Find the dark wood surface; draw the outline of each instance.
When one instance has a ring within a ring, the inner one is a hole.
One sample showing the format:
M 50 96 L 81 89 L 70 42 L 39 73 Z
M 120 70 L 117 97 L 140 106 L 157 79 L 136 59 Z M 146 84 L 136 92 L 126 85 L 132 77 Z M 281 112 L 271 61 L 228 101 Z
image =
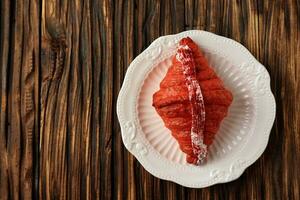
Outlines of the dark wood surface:
M 299 199 L 300 177 L 300 103 L 300 2 L 296 0 L 173 0 L 158 1 L 118 0 L 112 1 L 102 0 L 0 0 L 0 102 L 0 199 L 123 199 Z M 277 104 L 277 113 L 267 149 L 259 160 L 245 171 L 239 179 L 230 183 L 217 185 L 203 189 L 189 189 L 170 182 L 158 179 L 149 174 L 123 146 L 116 114 L 116 100 L 127 68 L 130 62 L 158 36 L 175 33 L 190 29 L 198 29 L 210 31 L 239 41 L 267 68 L 271 77 L 271 85 Z

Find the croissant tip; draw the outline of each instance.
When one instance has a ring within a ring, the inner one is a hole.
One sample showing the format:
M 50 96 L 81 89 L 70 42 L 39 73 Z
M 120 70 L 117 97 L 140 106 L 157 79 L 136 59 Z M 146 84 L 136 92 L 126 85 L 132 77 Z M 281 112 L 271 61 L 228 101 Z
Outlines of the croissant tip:
M 189 37 L 184 37 L 186 38 L 182 38 L 180 41 L 180 45 L 191 43 L 193 43 L 193 40 Z

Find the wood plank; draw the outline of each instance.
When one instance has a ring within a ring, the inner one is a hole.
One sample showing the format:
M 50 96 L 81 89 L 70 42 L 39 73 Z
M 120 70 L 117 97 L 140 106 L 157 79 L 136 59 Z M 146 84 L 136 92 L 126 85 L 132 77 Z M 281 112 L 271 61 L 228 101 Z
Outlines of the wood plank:
M 12 70 L 11 68 L 10 81 L 10 92 L 11 92 L 8 106 L 10 107 L 10 114 L 8 117 L 8 123 L 12 125 L 8 128 L 7 135 L 7 142 L 8 162 L 9 166 L 8 171 L 8 178 L 10 194 L 11 199 L 20 199 L 20 185 L 21 149 L 21 136 L 22 132 L 21 121 L 21 81 L 22 64 L 23 56 L 23 45 L 24 23 L 23 18 L 24 8 L 24 4 L 20 1 L 16 1 L 14 5 L 14 13 L 12 14 L 15 20 L 15 24 L 12 29 L 12 45 L 10 48 L 12 49 L 11 60 L 10 59 Z
M 2 27 L 0 31 L 0 75 L 1 79 L 0 86 L 1 84 L 0 93 L 1 100 L 0 115 L 0 155 L 1 153 L 0 162 L 0 193 L 3 199 L 8 199 L 9 197 L 8 169 L 9 167 L 8 163 L 7 150 L 7 136 L 8 122 L 7 118 L 8 114 L 8 89 L 9 87 L 8 82 L 9 76 L 8 78 L 9 68 L 8 68 L 10 45 L 10 14 L 11 16 L 10 9 L 10 0 L 1 1 L 0 7 L 1 13 L 0 27 Z
M 105 0 L 100 3 L 100 15 L 102 19 L 100 28 L 101 32 L 102 44 L 103 50 L 103 54 L 101 66 L 102 70 L 101 83 L 100 82 L 101 87 L 100 91 L 101 95 L 101 118 L 100 141 L 101 165 L 100 170 L 101 176 L 101 197 L 104 199 L 110 199 L 112 195 L 112 183 L 111 179 L 112 175 L 111 169 L 112 165 L 112 125 L 111 127 L 113 104 L 112 106 L 113 98 L 113 58 L 113 18 L 113 5 L 111 1 Z
M 100 6 L 98 1 L 92 1 L 91 10 L 91 26 L 93 27 L 91 32 L 92 42 L 92 71 L 93 69 L 92 75 L 93 79 L 92 84 L 93 89 L 92 90 L 92 96 L 93 100 L 92 105 L 93 105 L 92 114 L 92 119 L 91 143 L 91 194 L 92 199 L 99 199 L 101 194 L 101 188 L 100 190 L 101 180 L 101 171 L 100 173 L 101 165 L 101 161 L 100 142 L 100 128 L 101 128 L 100 124 L 101 114 L 100 116 L 101 110 L 101 90 L 102 88 L 100 84 L 102 67 L 101 66 L 101 61 L 103 57 L 101 42 L 103 40 L 100 36 L 100 24 L 102 23 L 100 20 Z

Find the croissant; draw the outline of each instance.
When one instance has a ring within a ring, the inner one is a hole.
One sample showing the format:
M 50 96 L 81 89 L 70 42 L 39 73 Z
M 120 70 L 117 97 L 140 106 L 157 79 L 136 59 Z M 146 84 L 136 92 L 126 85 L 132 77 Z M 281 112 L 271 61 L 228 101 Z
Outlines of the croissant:
M 229 107 L 233 100 L 232 93 L 224 87 L 222 80 L 218 77 L 214 71 L 209 65 L 203 54 L 196 44 L 191 38 L 187 37 L 180 40 L 176 54 L 172 57 L 172 65 L 168 70 L 166 75 L 160 83 L 160 88 L 153 96 L 153 106 L 162 119 L 166 127 L 171 131 L 172 135 L 177 141 L 181 150 L 186 154 L 186 162 L 193 164 L 198 165 L 204 162 L 207 158 L 208 147 L 211 145 L 223 119 L 226 117 Z

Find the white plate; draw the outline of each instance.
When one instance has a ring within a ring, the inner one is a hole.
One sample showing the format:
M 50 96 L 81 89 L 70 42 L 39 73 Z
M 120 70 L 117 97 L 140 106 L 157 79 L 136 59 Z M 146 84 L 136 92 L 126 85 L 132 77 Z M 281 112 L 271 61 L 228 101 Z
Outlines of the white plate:
M 131 63 L 127 71 L 117 102 L 117 113 L 120 122 L 123 142 L 125 146 L 150 173 L 159 178 L 169 180 L 188 187 L 200 188 L 219 183 L 229 182 L 239 177 L 247 167 L 257 160 L 266 148 L 270 132 L 275 116 L 275 101 L 270 88 L 270 78 L 267 71 L 249 52 L 244 46 L 230 39 L 204 31 L 192 30 L 173 35 L 164 36 L 157 39 Z M 185 160 L 185 156 L 181 151 L 175 139 L 171 136 L 170 132 L 163 124 L 161 119 L 152 106 L 152 94 L 159 89 L 159 84 L 171 63 L 171 57 L 175 52 L 179 39 L 190 36 L 199 46 L 212 66 L 223 81 L 225 85 L 233 94 L 234 101 L 230 107 L 228 115 L 223 121 L 213 143 L 210 147 L 208 161 L 204 165 L 198 166 L 187 164 Z

